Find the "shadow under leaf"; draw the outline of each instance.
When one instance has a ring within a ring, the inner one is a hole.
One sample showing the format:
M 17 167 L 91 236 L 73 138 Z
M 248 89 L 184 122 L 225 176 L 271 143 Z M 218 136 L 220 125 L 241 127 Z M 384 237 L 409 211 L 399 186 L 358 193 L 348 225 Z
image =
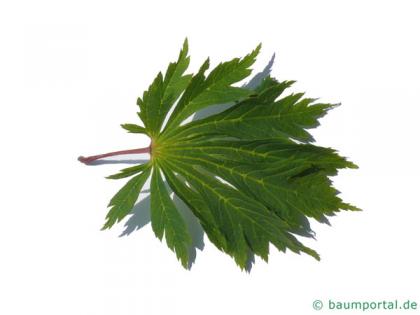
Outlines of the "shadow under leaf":
M 120 159 L 122 160 L 116 159 L 111 159 L 107 160 L 105 159 L 101 159 L 103 160 L 98 160 L 90 162 L 89 165 L 89 166 L 111 164 L 140 164 L 148 162 L 150 160 L 138 159 Z

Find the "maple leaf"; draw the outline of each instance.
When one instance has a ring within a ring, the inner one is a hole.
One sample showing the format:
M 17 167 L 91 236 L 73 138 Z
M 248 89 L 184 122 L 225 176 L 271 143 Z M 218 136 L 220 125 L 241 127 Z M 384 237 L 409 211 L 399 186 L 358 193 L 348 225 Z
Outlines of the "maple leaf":
M 299 241 L 296 236 L 312 236 L 309 218 L 328 224 L 328 217 L 341 210 L 360 210 L 342 201 L 329 178 L 344 168 L 358 168 L 355 164 L 338 155 L 335 150 L 314 145 L 314 140 L 308 130 L 319 125 L 319 119 L 337 105 L 318 103 L 316 99 L 305 98 L 303 93 L 283 95 L 295 81 L 278 81 L 268 75 L 255 88 L 239 87 L 237 83 L 247 78 L 260 50 L 260 45 L 247 56 L 221 63 L 206 75 L 209 68 L 209 58 L 205 61 L 195 75 L 185 74 L 189 64 L 188 44 L 186 39 L 177 61 L 169 64 L 165 74 L 159 73 L 149 87 L 137 101 L 141 124 L 122 124 L 123 128 L 132 133 L 143 133 L 150 137 L 151 143 L 148 148 L 121 151 L 80 159 L 83 163 L 89 163 L 99 158 L 122 153 L 150 153 L 150 159 L 147 163 L 123 169 L 120 173 L 107 177 L 113 179 L 132 177 L 111 200 L 104 228 L 109 228 L 127 216 L 132 210 L 147 179 L 151 176 L 150 192 L 151 198 L 151 223 L 153 231 L 160 240 L 165 237 L 168 247 L 175 252 L 184 267 L 188 268 L 190 260 L 190 248 L 192 241 L 187 225 L 170 195 L 172 191 L 185 203 L 197 219 L 211 242 L 219 249 L 232 257 L 241 269 L 245 268 L 250 256 L 255 254 L 267 261 L 270 242 L 280 251 L 290 250 L 296 253 L 303 252 L 319 260 L 319 255 Z M 202 110 L 220 104 L 230 104 L 225 110 L 207 117 L 187 122 L 188 118 Z

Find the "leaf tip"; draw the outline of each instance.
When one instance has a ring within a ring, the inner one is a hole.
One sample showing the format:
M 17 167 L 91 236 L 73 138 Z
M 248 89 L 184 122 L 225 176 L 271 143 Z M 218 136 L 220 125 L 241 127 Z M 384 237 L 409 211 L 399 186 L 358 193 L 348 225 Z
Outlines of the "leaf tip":
M 186 52 L 188 52 L 189 45 L 188 43 L 188 39 L 186 36 L 183 43 L 183 47 L 182 50 Z
M 331 110 L 340 106 L 341 106 L 341 103 L 332 103 L 334 104 L 329 104 L 329 107 L 325 110 L 327 111 Z
M 107 221 L 102 227 L 100 230 L 103 231 L 111 228 L 112 224 L 111 225 L 109 221 Z
M 347 164 L 347 168 L 354 169 L 359 169 L 359 166 L 356 164 L 350 161 L 346 160 Z
M 309 248 L 305 248 L 304 251 L 304 252 L 312 257 L 318 261 L 322 260 L 321 259 L 320 255 L 314 250 Z

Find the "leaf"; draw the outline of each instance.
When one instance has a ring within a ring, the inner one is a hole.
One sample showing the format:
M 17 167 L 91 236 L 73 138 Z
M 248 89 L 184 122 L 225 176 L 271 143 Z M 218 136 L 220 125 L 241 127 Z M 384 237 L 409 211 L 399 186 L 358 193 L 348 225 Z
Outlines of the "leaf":
M 317 254 L 302 245 L 288 232 L 288 224 L 269 210 L 256 200 L 237 190 L 202 172 L 199 172 L 189 164 L 178 160 L 173 162 L 169 162 L 170 166 L 186 178 L 193 187 L 207 203 L 219 229 L 226 238 L 228 243 L 227 252 L 233 256 L 240 267 L 244 269 L 248 257 L 247 252 L 249 247 L 258 255 L 267 261 L 268 257 L 268 246 L 269 242 L 273 243 L 278 249 L 284 251 L 286 247 L 296 252 L 304 251 L 318 258 Z
M 189 261 L 189 247 L 192 241 L 184 221 L 180 214 L 176 208 L 174 203 L 171 199 L 166 188 L 158 167 L 154 167 L 151 183 L 151 220 L 154 233 L 161 240 L 164 234 L 166 239 L 167 244 L 170 249 L 176 252 L 177 257 L 181 260 L 183 266 L 187 269 Z
M 103 229 L 109 228 L 117 222 L 124 218 L 132 209 L 134 205 L 137 200 L 141 190 L 143 186 L 150 174 L 150 166 L 147 166 L 141 174 L 134 177 L 128 181 L 126 185 L 121 188 L 118 192 L 111 200 L 108 207 L 112 207 L 107 215 L 107 221 L 103 227 Z
M 229 182 L 229 183 L 274 211 L 296 229 L 304 228 L 308 223 L 304 216 L 312 217 L 320 221 L 325 220 L 324 213 L 333 213 L 336 209 L 337 191 L 329 186 L 329 182 L 321 182 L 328 175 L 335 175 L 337 169 L 349 167 L 354 168 L 354 164 L 337 155 L 333 150 L 309 145 L 273 142 L 266 141 L 240 142 L 213 141 L 201 144 L 197 143 L 194 147 L 184 144 L 168 147 L 166 153 L 172 161 L 185 161 L 192 165 L 197 165 Z M 313 183 L 314 179 L 308 175 L 321 173 L 319 185 L 302 188 L 307 182 Z M 314 201 L 320 193 L 324 194 L 316 205 Z M 324 188 L 320 183 L 327 184 Z M 318 193 L 322 188 L 326 189 Z
M 162 73 L 159 73 L 147 91 L 144 92 L 143 97 L 138 99 L 137 103 L 141 109 L 139 115 L 144 124 L 149 135 L 154 136 L 158 134 L 165 118 L 173 103 L 183 91 L 188 84 L 191 78 L 191 75 L 183 75 L 189 65 L 188 48 L 188 42 L 186 38 L 183 47 L 176 63 L 170 63 L 167 69 L 165 76 L 163 77 Z
M 142 165 L 138 165 L 120 170 L 120 172 L 116 174 L 108 176 L 108 177 L 105 178 L 112 179 L 119 179 L 131 176 L 141 172 L 145 171 L 150 167 L 149 164 L 140 164 Z
M 177 104 L 172 114 L 169 119 L 166 130 L 173 128 L 181 123 L 185 119 L 197 111 L 208 106 L 234 101 L 247 96 L 252 92 L 249 90 L 233 86 L 231 85 L 246 78 L 252 72 L 249 68 L 254 62 L 260 50 L 261 44 L 256 49 L 242 59 L 236 58 L 228 62 L 221 63 L 205 78 L 204 72 L 209 68 L 209 59 L 207 59 L 201 67 L 197 75 L 193 77 L 191 84 L 187 88 L 181 99 Z
M 315 139 L 305 130 L 319 125 L 318 119 L 324 116 L 326 112 L 337 105 L 314 103 L 315 99 L 302 99 L 303 93 L 292 94 L 277 101 L 274 100 L 283 93 L 283 91 L 294 82 L 288 81 L 277 83 L 270 78 L 265 81 L 271 81 L 270 85 L 261 91 L 259 95 L 247 99 L 239 103 L 233 107 L 219 114 L 186 125 L 171 133 L 171 136 L 178 135 L 177 138 L 188 137 L 192 138 L 198 134 L 212 133 L 214 135 L 230 136 L 245 140 L 270 139 L 276 138 L 293 139 L 305 142 L 311 142 Z M 265 86 L 266 82 L 261 83 Z
M 131 133 L 138 133 L 147 134 L 146 130 L 145 128 L 135 124 L 121 124 L 121 127 Z
M 177 61 L 169 65 L 164 75 L 160 72 L 138 101 L 140 110 L 138 114 L 144 127 L 133 124 L 124 124 L 122 128 L 135 133 L 145 133 L 151 137 L 151 158 L 148 163 L 127 168 L 107 178 L 116 179 L 134 176 L 112 199 L 104 228 L 108 228 L 129 214 L 134 205 L 145 182 L 151 173 L 151 216 L 152 228 L 159 240 L 165 237 L 168 247 L 175 252 L 185 269 L 191 265 L 190 249 L 192 242 L 187 225 L 170 196 L 172 192 L 184 202 L 198 220 L 209 239 L 219 250 L 231 256 L 241 269 L 246 269 L 251 255 L 257 255 L 267 262 L 270 243 L 281 251 L 289 250 L 296 253 L 305 253 L 317 259 L 319 255 L 313 250 L 305 246 L 296 236 L 312 237 L 311 218 L 323 223 L 329 223 L 328 218 L 341 210 L 355 211 L 360 209 L 342 201 L 330 178 L 336 175 L 340 169 L 358 167 L 332 149 L 316 146 L 309 130 L 318 126 L 320 118 L 338 105 L 318 102 L 315 98 L 305 98 L 303 93 L 285 93 L 295 81 L 278 81 L 272 77 L 267 77 L 251 89 L 235 86 L 250 75 L 252 66 L 260 50 L 260 45 L 246 56 L 221 63 L 207 74 L 210 65 L 209 58 L 204 62 L 195 75 L 185 75 L 189 62 L 187 41 L 185 41 Z M 230 104 L 226 109 L 202 119 L 186 122 L 187 118 L 199 111 L 222 104 Z

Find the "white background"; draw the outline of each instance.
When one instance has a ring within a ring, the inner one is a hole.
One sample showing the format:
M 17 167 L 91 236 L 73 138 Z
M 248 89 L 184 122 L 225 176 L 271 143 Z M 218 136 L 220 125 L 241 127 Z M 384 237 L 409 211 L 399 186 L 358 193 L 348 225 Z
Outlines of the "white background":
M 419 206 L 419 137 L 420 9 L 416 1 L 176 1 L 2 1 L 0 5 L 1 203 L 0 238 L 0 314 L 296 314 L 313 314 L 312 301 L 316 299 L 356 300 L 411 299 L 420 303 Z M 125 165 L 84 166 L 76 161 L 77 156 L 148 145 L 146 137 L 124 133 L 118 124 L 136 121 L 136 99 L 158 72 L 177 57 L 183 38 L 189 37 L 193 71 L 209 55 L 213 65 L 220 61 L 244 55 L 262 41 L 263 49 L 255 68 L 260 70 L 276 52 L 273 74 L 280 79 L 298 79 L 293 91 L 306 91 L 307 95 L 343 104 L 323 119 L 321 127 L 313 132 L 320 145 L 334 147 L 360 166 L 359 170 L 342 171 L 334 180 L 344 200 L 363 208 L 361 213 L 342 213 L 331 219 L 332 227 L 314 224 L 318 240 L 304 242 L 321 253 L 321 263 L 309 257 L 272 251 L 268 265 L 258 259 L 250 274 L 241 272 L 230 258 L 216 250 L 208 241 L 190 271 L 184 270 L 170 251 L 154 237 L 149 224 L 128 237 L 118 237 L 123 228 L 123 223 L 108 231 L 101 231 L 108 201 L 124 182 L 103 179 Z

